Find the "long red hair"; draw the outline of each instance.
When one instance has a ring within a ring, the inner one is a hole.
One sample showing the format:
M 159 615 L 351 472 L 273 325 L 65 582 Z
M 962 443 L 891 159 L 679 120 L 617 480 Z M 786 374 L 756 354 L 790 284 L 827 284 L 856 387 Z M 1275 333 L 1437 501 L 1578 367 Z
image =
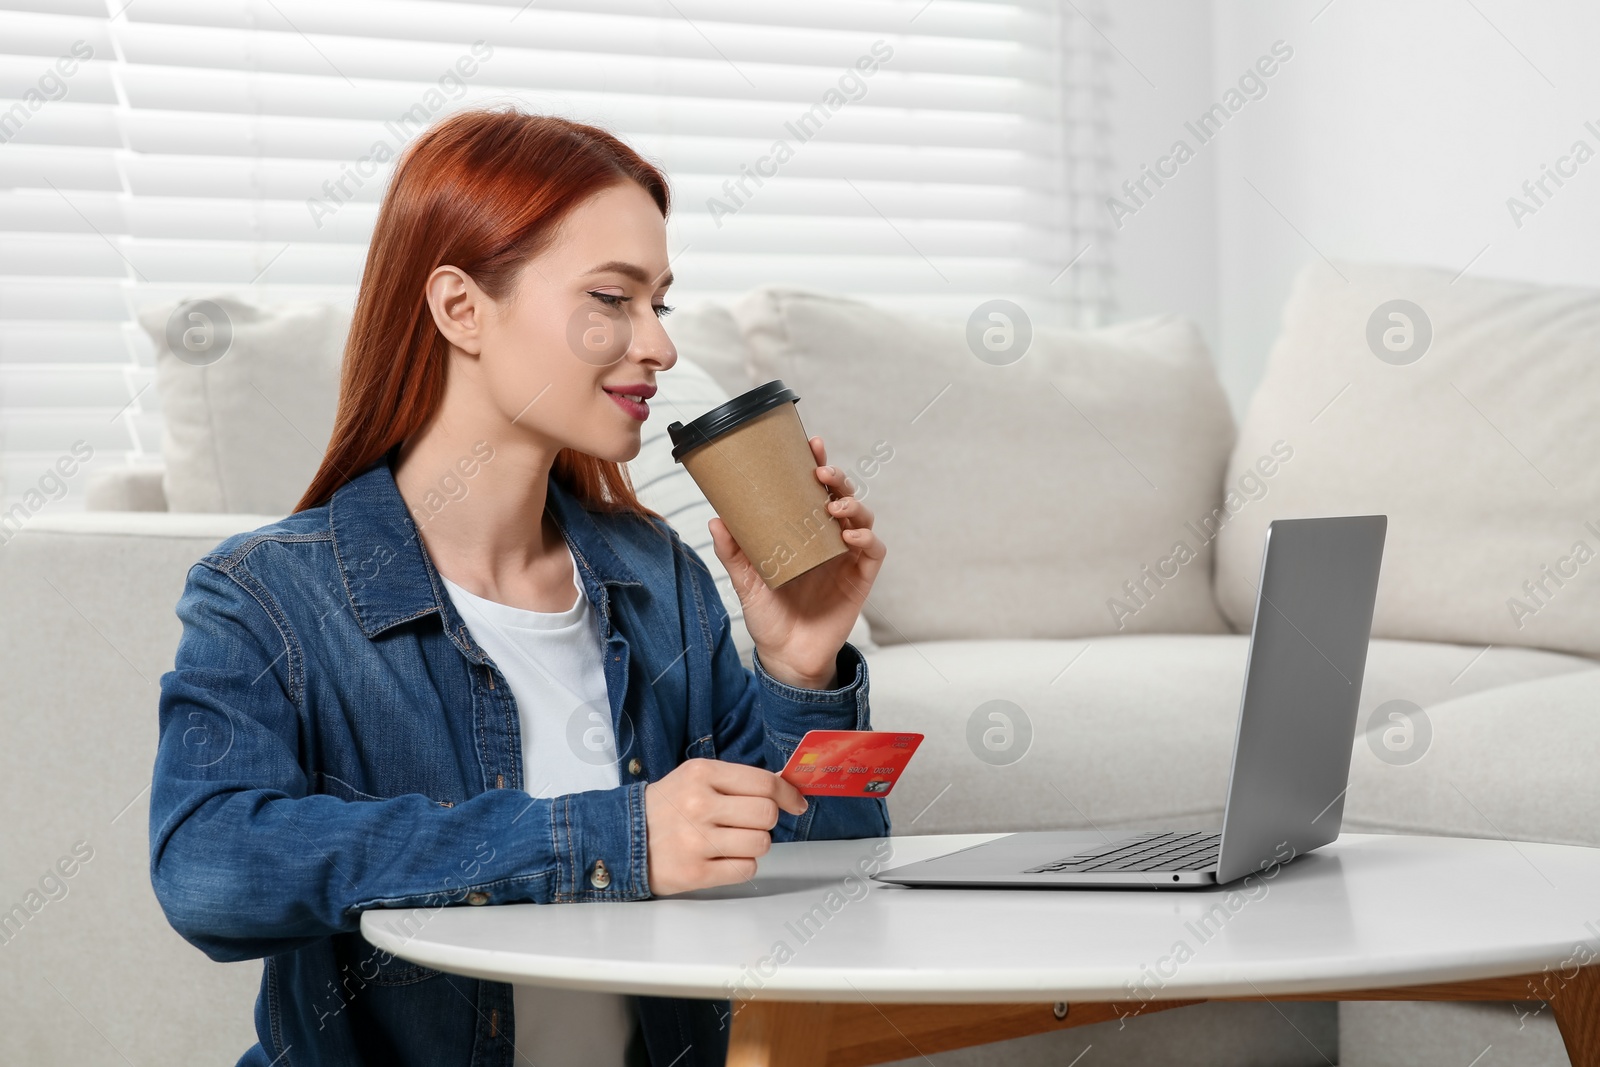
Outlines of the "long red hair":
M 564 215 L 595 192 L 631 180 L 647 190 L 666 217 L 671 201 L 665 175 L 605 130 L 555 117 L 499 109 L 461 111 L 437 123 L 409 146 L 398 163 L 378 213 L 344 351 L 335 425 L 320 466 L 294 511 L 324 505 L 337 489 L 426 425 L 443 399 L 449 345 L 434 323 L 423 293 L 426 279 L 440 264 L 460 267 L 492 298 L 504 299 L 526 261 L 545 247 Z M 555 459 L 552 476 L 589 508 L 646 514 L 620 465 L 564 448 Z

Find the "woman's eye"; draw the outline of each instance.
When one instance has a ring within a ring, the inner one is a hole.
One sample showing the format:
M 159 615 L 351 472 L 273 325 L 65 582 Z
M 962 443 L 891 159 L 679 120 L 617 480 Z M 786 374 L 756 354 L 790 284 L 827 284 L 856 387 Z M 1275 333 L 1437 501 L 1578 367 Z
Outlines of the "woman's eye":
M 618 307 L 629 299 L 622 295 L 595 291 L 591 291 L 589 294 L 602 302 L 605 306 L 613 308 Z
M 653 309 L 658 318 L 664 318 L 673 312 L 673 307 L 665 305 L 655 305 Z

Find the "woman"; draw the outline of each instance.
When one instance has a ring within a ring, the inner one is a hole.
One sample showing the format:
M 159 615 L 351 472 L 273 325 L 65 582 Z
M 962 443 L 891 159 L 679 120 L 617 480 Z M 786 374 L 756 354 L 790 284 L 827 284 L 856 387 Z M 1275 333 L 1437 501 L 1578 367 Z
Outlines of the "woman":
M 664 231 L 669 197 L 664 176 L 615 138 L 593 127 L 512 112 L 469 112 L 447 119 L 418 139 L 399 163 L 376 222 L 345 353 L 336 425 L 321 468 L 292 516 L 222 543 L 191 570 L 177 611 L 185 626 L 174 669 L 163 676 L 151 815 L 153 887 L 173 927 L 215 960 L 266 959 L 249 1064 L 721 1064 L 727 1043 L 727 1004 L 544 991 L 441 974 L 378 951 L 357 933 L 364 909 L 409 908 L 420 923 L 444 904 L 634 900 L 748 879 L 772 841 L 886 835 L 888 817 L 881 799 L 805 799 L 774 774 L 809 728 L 868 729 L 866 665 L 846 639 L 885 556 L 868 512 L 813 438 L 817 469 L 851 552 L 772 592 L 717 519 L 713 547 L 738 590 L 756 651 L 753 673 L 741 666 L 708 569 L 658 517 L 641 507 L 618 464 L 637 455 L 655 381 L 677 358 L 659 320 L 670 276 Z

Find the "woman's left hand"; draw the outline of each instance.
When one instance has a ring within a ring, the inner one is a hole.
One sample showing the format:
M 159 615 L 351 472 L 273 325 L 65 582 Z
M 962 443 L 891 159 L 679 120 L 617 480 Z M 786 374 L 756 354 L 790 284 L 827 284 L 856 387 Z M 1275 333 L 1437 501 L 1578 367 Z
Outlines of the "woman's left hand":
M 745 624 L 755 642 L 763 668 L 778 681 L 800 688 L 823 689 L 836 687 L 835 666 L 837 656 L 862 609 L 886 555 L 886 547 L 873 531 L 874 513 L 855 497 L 855 490 L 841 469 L 827 465 L 825 447 L 820 436 L 809 439 L 817 464 L 816 476 L 833 494 L 827 510 L 842 528 L 847 552 L 773 590 L 767 587 L 757 570 L 732 537 L 720 516 L 709 521 L 715 552 L 730 575 L 743 607 Z

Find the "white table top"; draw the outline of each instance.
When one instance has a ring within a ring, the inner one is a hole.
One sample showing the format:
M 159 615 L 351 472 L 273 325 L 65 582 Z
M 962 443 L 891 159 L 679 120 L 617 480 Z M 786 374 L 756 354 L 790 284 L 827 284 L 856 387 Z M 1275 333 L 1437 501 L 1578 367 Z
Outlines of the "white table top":
M 656 995 L 824 1001 L 945 1002 L 1164 999 L 1328 992 L 1515 975 L 1569 962 L 1580 942 L 1600 951 L 1600 849 L 1505 841 L 1351 834 L 1282 868 L 1272 881 L 1195 891 L 913 889 L 846 877 L 858 861 L 886 866 L 937 855 L 1001 835 L 951 835 L 779 844 L 761 861 L 753 883 L 640 902 L 489 906 L 367 912 L 361 930 L 370 942 L 405 959 L 446 971 L 507 982 Z

